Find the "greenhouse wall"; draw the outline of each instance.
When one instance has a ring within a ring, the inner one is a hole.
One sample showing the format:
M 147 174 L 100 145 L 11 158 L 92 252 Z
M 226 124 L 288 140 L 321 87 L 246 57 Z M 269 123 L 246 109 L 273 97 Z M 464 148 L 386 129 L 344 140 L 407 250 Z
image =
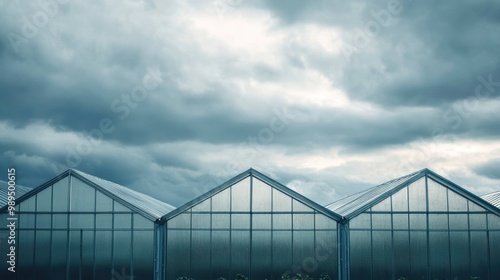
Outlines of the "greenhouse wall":
M 2 242 L 0 261 L 1 265 L 0 279 L 126 279 L 126 276 L 133 275 L 135 279 L 153 279 L 154 223 L 73 176 L 67 176 L 47 186 L 20 203 L 17 210 L 18 216 L 16 234 L 16 273 L 7 272 L 7 255 L 2 253 L 7 251 L 6 238 L 10 232 L 3 226 L 0 231 Z M 7 221 L 7 214 L 3 211 L 1 221 Z
M 166 279 L 171 280 L 183 276 L 198 279 L 215 279 L 219 277 L 233 280 L 238 273 L 253 279 L 280 279 L 285 274 L 301 273 L 317 278 L 322 274 L 338 279 L 337 222 L 296 199 L 253 176 L 248 176 L 215 194 L 210 196 L 170 218 L 166 222 Z
M 500 217 L 429 177 L 423 177 L 404 187 L 384 200 L 350 220 L 349 224 L 350 236 L 350 279 L 500 279 Z

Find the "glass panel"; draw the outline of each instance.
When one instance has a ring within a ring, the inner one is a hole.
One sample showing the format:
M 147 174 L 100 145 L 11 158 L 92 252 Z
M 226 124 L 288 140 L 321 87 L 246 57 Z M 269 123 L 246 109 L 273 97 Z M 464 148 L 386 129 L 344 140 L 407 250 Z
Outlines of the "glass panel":
M 151 231 L 137 231 L 133 232 L 133 254 L 134 270 L 133 277 L 129 280 L 136 279 L 153 279 L 154 263 L 154 233 L 151 229 Z M 134 219 L 134 226 L 136 225 Z
M 113 211 L 116 212 L 131 212 L 131 210 L 123 205 L 116 201 L 113 201 L 113 207 L 114 207 Z
M 192 271 L 192 275 L 189 275 L 197 279 L 202 279 L 207 276 L 210 272 L 210 256 L 211 258 L 210 249 L 210 231 L 206 230 L 200 230 L 198 231 L 192 231 L 192 245 L 191 249 L 192 263 Z
M 272 237 L 273 263 L 273 271 L 274 279 L 281 279 L 281 275 L 286 271 L 290 270 L 292 263 L 292 231 L 274 231 Z
M 291 208 L 292 198 L 287 195 L 275 189 L 272 190 L 273 202 L 273 211 L 276 212 L 291 212 Z
M 447 211 L 447 188 L 431 179 L 428 180 L 429 202 L 429 211 Z
M 47 254 L 51 255 L 50 254 L 51 244 L 50 246 L 51 235 L 50 231 L 38 230 L 36 233 L 36 237 L 35 260 L 35 267 L 37 276 L 43 279 L 49 276 L 47 268 L 51 266 L 50 265 L 49 258 L 47 258 Z
M 488 240 L 487 235 L 485 231 L 471 231 L 470 233 L 471 265 L 471 271 L 472 277 L 478 277 L 478 279 L 488 279 L 488 257 L 486 253 L 488 250 Z
M 491 275 L 495 278 L 500 279 L 500 266 L 498 265 L 500 262 L 500 250 L 497 249 L 500 248 L 500 232 L 498 231 L 493 231 L 489 233 L 489 241 L 490 263 L 490 271 Z
M 96 211 L 109 212 L 113 211 L 113 200 L 109 197 L 98 191 L 96 191 Z
M 115 214 L 114 217 L 114 228 L 117 229 L 130 229 L 131 227 L 131 218 L 132 220 L 131 214 Z
M 311 212 L 315 211 L 313 209 L 298 201 L 294 199 L 293 200 L 293 211 L 296 212 Z
M 112 214 L 96 214 L 96 228 L 101 229 L 110 229 L 113 227 L 112 218 Z
M 394 229 L 402 229 L 407 230 L 408 228 L 408 214 L 393 214 L 393 225 Z
M 469 212 L 481 212 L 486 211 L 485 209 L 469 200 L 468 202 L 469 208 Z
M 230 227 L 230 215 L 228 214 L 212 214 L 212 227 L 215 229 L 229 229 Z
M 191 261 L 190 263 L 191 258 L 190 254 L 191 250 L 190 235 L 190 230 L 168 230 L 167 237 L 167 248 L 169 248 L 166 253 L 167 254 L 166 263 L 166 269 L 167 279 L 176 279 L 183 276 L 190 277 L 191 271 Z
M 220 192 L 212 197 L 212 210 L 215 211 L 230 211 L 230 192 L 231 188 L 228 188 L 221 192 Z
M 210 220 L 211 216 L 208 212 L 207 214 L 192 214 L 192 228 L 195 229 L 209 229 L 211 225 L 210 226 L 211 222 Z
M 19 230 L 18 235 L 19 239 L 15 242 L 18 242 L 18 266 L 23 269 L 15 273 L 23 273 L 23 270 L 33 271 L 33 262 L 35 255 L 35 232 L 31 230 Z M 34 278 L 32 279 L 36 278 L 32 276 L 26 279 Z M 2 251 L 2 256 L 4 253 Z
M 249 229 L 250 227 L 250 214 L 232 214 L 231 217 L 231 228 L 234 229 Z
M 23 215 L 18 215 L 20 216 L 19 221 L 19 225 L 21 229 L 30 229 L 35 228 L 35 215 L 37 214 L 21 214 Z
M 273 214 L 273 229 L 292 229 L 292 219 L 291 214 Z
M 426 220 L 426 215 L 424 214 L 410 214 L 410 228 L 411 230 L 418 229 L 427 229 Z
M 392 275 L 392 242 L 391 231 L 372 231 L 372 243 L 374 256 L 373 259 L 373 270 L 372 279 L 391 279 Z M 389 214 L 385 216 L 390 216 Z
M 450 190 L 448 190 L 449 212 L 450 211 L 467 211 L 467 201 L 465 198 L 458 194 Z
M 432 230 L 448 230 L 448 214 L 429 214 L 429 229 Z
M 449 269 L 450 265 L 449 260 L 449 249 L 448 245 L 449 243 L 448 236 L 448 232 L 429 232 L 429 246 L 430 254 L 429 252 L 430 262 L 430 267 L 432 278 L 443 279 L 449 279 Z
M 96 266 L 96 274 L 103 278 L 101 279 L 107 278 L 111 278 L 111 274 L 112 268 L 111 264 L 112 260 L 111 255 L 112 257 L 112 231 L 105 231 L 99 230 L 101 231 L 95 231 L 95 247 L 98 252 L 95 256 Z M 106 226 L 109 227 L 111 223 Z
M 470 229 L 472 229 L 486 230 L 486 214 L 471 214 L 469 215 Z
M 364 279 L 370 277 L 371 273 L 372 263 L 372 257 L 371 232 L 367 231 L 359 231 L 351 230 L 350 235 L 350 259 L 351 279 Z
M 93 229 L 94 227 L 94 215 L 92 214 L 71 214 L 70 217 L 70 228 L 75 229 Z
M 230 269 L 229 265 L 230 255 L 230 235 L 229 231 L 213 231 L 212 234 L 211 256 L 212 266 L 212 275 L 211 279 L 216 279 L 216 277 L 223 277 L 229 280 L 229 273 Z
M 68 242 L 67 241 L 67 231 L 53 231 L 52 234 L 51 262 L 52 264 L 52 275 L 65 275 L 66 271 L 66 258 Z
M 392 210 L 395 211 L 408 211 L 408 193 L 407 187 L 405 187 L 393 195 L 392 196 Z
M 88 230 L 81 233 L 83 234 L 82 239 L 81 268 L 81 279 L 93 279 L 93 272 L 94 248 L 94 230 Z
M 427 275 L 428 270 L 427 263 L 427 238 L 426 236 L 427 232 L 419 231 L 410 231 L 410 245 L 411 275 L 407 278 L 412 279 L 421 279 L 421 277 Z
M 338 264 L 337 260 L 338 252 L 337 239 L 337 235 L 336 231 L 316 231 L 316 238 L 315 253 L 314 257 L 318 264 L 316 276 L 326 273 L 331 279 L 337 279 L 337 270 Z
M 250 211 L 250 177 L 248 177 L 235 184 L 231 187 L 232 200 L 231 203 L 232 211 Z
M 252 211 L 267 211 L 267 212 L 271 211 L 271 195 L 272 187 L 271 187 L 258 179 L 254 178 L 253 177 L 252 186 L 253 197 L 252 200 Z
M 451 230 L 468 230 L 468 219 L 467 214 L 450 214 L 449 217 L 449 226 Z
M 231 231 L 231 272 L 234 277 L 234 274 L 240 273 L 248 276 L 250 272 L 250 231 Z
M 389 197 L 384 200 L 380 202 L 374 206 L 372 207 L 372 211 L 391 211 L 391 197 Z
M 314 229 L 314 214 L 293 214 L 293 229 Z
M 95 189 L 89 186 L 75 177 L 71 177 L 71 186 L 70 191 L 71 195 L 70 204 L 70 211 L 94 211 L 95 199 Z
M 299 264 L 303 268 L 306 273 L 312 274 L 314 271 L 314 266 L 310 266 L 314 263 L 308 262 L 308 258 L 309 259 L 314 256 L 314 231 L 294 231 L 292 236 L 293 240 L 293 263 Z
M 189 213 L 183 213 L 177 216 L 176 216 L 168 221 L 168 228 L 185 228 L 187 229 L 191 227 L 191 214 Z
M 493 229 L 497 230 L 500 229 L 500 217 L 494 214 L 488 214 L 488 227 L 490 230 Z
M 421 178 L 408 186 L 409 196 L 409 210 L 412 211 L 426 211 L 426 193 L 425 178 Z
M 53 185 L 53 211 L 57 211 L 66 212 L 68 211 L 68 200 L 69 202 L 68 191 L 69 188 L 68 183 L 68 177 L 66 177 L 57 182 Z
M 68 215 L 66 214 L 53 214 L 52 219 L 52 227 L 55 229 L 63 229 L 68 228 Z
M 470 267 L 469 260 L 469 243 L 468 232 L 458 232 L 452 231 L 449 233 L 450 237 L 450 245 L 451 267 L 451 279 L 461 279 L 462 276 L 470 274 L 469 267 Z
M 394 268 L 396 279 L 400 279 L 404 277 L 407 278 L 410 270 L 410 254 L 409 239 L 409 235 L 408 231 L 396 231 L 392 234 L 394 234 Z
M 252 234 L 252 279 L 271 279 L 272 277 L 271 273 L 272 269 L 272 254 L 271 250 L 272 246 L 271 239 L 271 231 L 254 231 Z
M 149 220 L 138 214 L 133 214 L 133 221 L 134 229 L 153 229 L 154 227 L 154 223 Z
M 349 225 L 351 229 L 370 229 L 371 227 L 371 218 L 370 214 L 364 213 L 363 213 L 350 220 Z
M 36 203 L 35 205 L 36 199 L 36 195 L 33 195 L 33 196 L 21 202 L 19 206 L 20 206 L 19 211 L 28 212 L 32 212 L 36 211 L 36 207 L 35 209 Z
M 113 250 L 114 254 L 113 256 L 114 274 L 114 278 L 117 278 L 117 275 L 121 275 L 123 273 L 130 274 L 130 266 L 132 253 L 131 248 L 132 248 L 131 237 L 131 231 L 114 231 L 114 243 Z
M 253 217 L 252 226 L 253 229 L 262 229 L 271 230 L 271 214 L 253 214 L 252 217 Z
M 43 211 L 51 211 L 52 203 L 52 187 L 50 186 L 45 189 L 37 194 L 37 210 L 38 212 Z
M 210 212 L 211 204 L 211 199 L 209 198 L 196 205 L 192 208 L 192 211 L 199 212 Z
M 38 214 L 36 218 L 36 225 L 37 229 L 50 229 L 51 227 L 51 215 L 49 214 Z
M 372 228 L 375 229 L 391 229 L 391 224 L 392 226 L 391 219 L 391 214 L 372 214 Z
M 330 229 L 335 230 L 337 226 L 337 222 L 334 220 L 322 214 L 317 214 L 319 213 L 315 214 L 315 228 L 318 229 Z

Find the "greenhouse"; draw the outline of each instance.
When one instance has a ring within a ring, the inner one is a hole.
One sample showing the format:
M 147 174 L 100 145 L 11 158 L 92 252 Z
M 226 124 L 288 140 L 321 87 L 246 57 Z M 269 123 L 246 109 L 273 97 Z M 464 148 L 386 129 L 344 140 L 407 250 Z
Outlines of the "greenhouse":
M 429 170 L 425 169 L 374 187 L 335 202 L 324 207 L 253 169 L 249 169 L 216 188 L 176 209 L 165 203 L 125 187 L 76 170 L 71 169 L 17 198 L 15 274 L 9 271 L 9 237 L 12 233 L 8 227 L 0 227 L 1 279 L 174 279 L 297 279 L 292 277 L 300 275 L 305 279 L 347 279 L 500 279 L 500 209 L 494 205 L 498 202 L 498 193 L 479 197 Z M 7 206 L 0 209 L 1 218 L 6 223 L 8 216 Z

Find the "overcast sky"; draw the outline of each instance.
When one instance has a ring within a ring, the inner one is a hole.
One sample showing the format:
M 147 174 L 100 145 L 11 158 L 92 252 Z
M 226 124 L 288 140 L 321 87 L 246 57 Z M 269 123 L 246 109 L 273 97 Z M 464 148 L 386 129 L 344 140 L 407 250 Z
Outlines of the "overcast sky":
M 17 167 L 18 184 L 35 187 L 71 167 L 124 185 L 178 206 L 251 167 L 322 204 L 426 167 L 480 195 L 500 189 L 500 1 L 291 1 L 218 0 L 214 1 L 66 1 L 0 1 L 0 167 L 5 181 L 8 167 Z

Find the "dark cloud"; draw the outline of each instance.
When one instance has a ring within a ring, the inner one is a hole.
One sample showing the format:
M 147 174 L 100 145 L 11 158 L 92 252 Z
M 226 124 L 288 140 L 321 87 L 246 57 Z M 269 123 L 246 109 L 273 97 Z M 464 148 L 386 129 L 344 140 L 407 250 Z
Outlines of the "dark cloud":
M 500 179 L 500 160 L 496 159 L 487 162 L 478 166 L 474 168 L 475 173 L 479 175 L 484 176 L 488 178 L 496 180 Z

